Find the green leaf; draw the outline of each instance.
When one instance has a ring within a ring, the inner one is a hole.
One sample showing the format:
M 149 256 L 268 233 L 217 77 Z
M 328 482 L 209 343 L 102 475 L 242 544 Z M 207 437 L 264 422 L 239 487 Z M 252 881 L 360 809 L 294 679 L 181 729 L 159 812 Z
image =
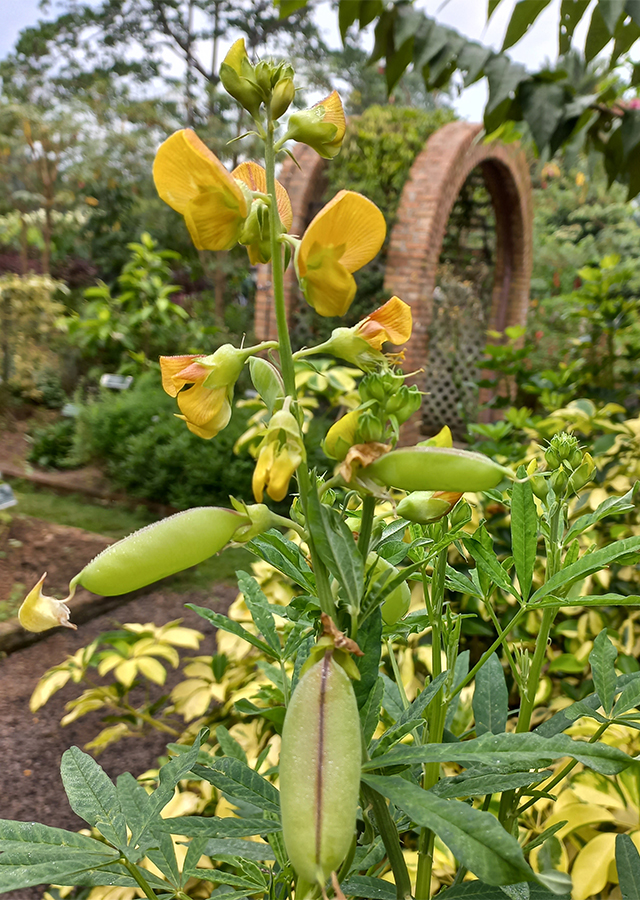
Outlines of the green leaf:
M 476 81 L 480 76 L 487 62 L 494 54 L 490 48 L 474 42 L 467 41 L 459 54 L 457 62 L 460 70 L 466 72 L 464 79 L 464 86 L 467 87 Z
M 588 576 L 597 572 L 619 559 L 630 554 L 640 552 L 640 537 L 636 536 L 622 540 L 588 554 L 576 562 L 563 569 L 550 579 L 533 594 L 530 600 L 530 605 L 551 594 L 557 596 L 559 591 Z M 574 598 L 574 605 L 583 605 L 584 598 Z
M 264 402 L 271 417 L 278 403 L 285 398 L 285 390 L 281 375 L 272 363 L 260 357 L 250 357 L 249 362 L 249 367 L 252 382 L 257 392 Z
M 457 571 L 447 564 L 446 569 L 446 575 L 447 587 L 451 590 L 477 597 L 481 600 L 482 594 L 468 577 Z
M 260 558 L 268 562 L 308 592 L 315 592 L 315 577 L 299 547 L 274 529 L 261 534 L 245 545 Z
M 72 747 L 63 754 L 61 762 L 61 777 L 71 807 L 76 814 L 89 824 L 97 828 L 109 842 L 121 849 L 127 846 L 127 838 L 125 820 L 119 801 L 115 786 L 98 763 L 93 758 L 76 747 Z
M 194 604 L 185 604 L 186 608 L 191 609 L 216 627 L 240 637 L 263 652 L 270 658 L 277 658 L 274 653 L 273 649 L 266 643 L 258 638 L 238 623 L 221 614 L 210 609 L 198 606 Z
M 466 650 L 459 654 L 455 662 L 453 677 L 453 688 L 457 687 L 467 675 L 469 670 L 470 651 Z M 445 728 L 451 728 L 460 702 L 460 692 L 457 692 L 449 704 L 446 714 L 445 723 Z
M 505 732 L 508 714 L 508 691 L 503 668 L 495 651 L 479 670 L 475 678 L 475 686 L 472 706 L 474 714 L 476 734 L 478 737 L 485 733 L 499 734 Z
M 615 856 L 620 889 L 623 900 L 640 900 L 640 856 L 631 838 L 626 834 L 620 834 L 616 837 Z
M 640 483 L 636 482 L 630 490 L 621 497 L 609 497 L 599 505 L 594 512 L 579 517 L 572 525 L 565 536 L 564 542 L 566 547 L 578 536 L 594 524 L 611 515 L 620 515 L 635 509 L 635 498 L 640 487 Z
M 625 7 L 625 10 L 627 13 L 636 24 L 640 26 L 640 0 L 627 0 Z
M 620 128 L 624 156 L 628 157 L 640 143 L 640 111 L 632 109 L 630 110 L 625 110 Z
M 205 853 L 213 859 L 218 859 L 231 856 L 240 858 L 244 860 L 275 861 L 275 855 L 269 844 L 264 844 L 257 842 L 230 838 L 226 839 L 222 838 L 209 840 L 206 845 Z
M 608 30 L 610 35 L 614 35 L 619 20 L 625 9 L 625 0 L 597 0 L 603 20 Z
M 584 49 L 585 60 L 588 62 L 595 58 L 611 39 L 611 34 L 603 18 L 600 2 L 593 11 Z
M 487 21 L 488 22 L 497 7 L 503 0 L 488 0 L 488 4 Z
M 477 881 L 457 885 L 446 890 L 440 894 L 438 900 L 500 900 L 500 896 L 496 893 L 496 889 Z M 571 900 L 570 895 L 566 893 L 560 896 L 546 889 L 543 885 L 533 883 L 528 885 L 529 889 L 528 900 Z M 502 900 L 507 895 L 502 892 Z
M 0 856 L 0 892 L 6 892 L 44 884 L 76 885 L 81 886 L 106 885 L 135 886 L 135 882 L 129 877 L 99 867 L 99 858 L 88 855 L 84 862 L 80 859 L 54 859 L 42 863 L 7 866 L 7 871 L 2 865 L 2 856 Z
M 476 774 L 474 770 L 470 770 L 457 776 L 441 779 L 431 790 L 435 795 L 446 799 L 453 798 L 480 796 L 512 790 L 537 784 L 550 778 L 554 772 L 547 770 L 536 772 L 527 771 L 521 772 L 508 772 L 500 771 L 493 774 Z
M 511 528 L 512 550 L 522 598 L 526 600 L 530 594 L 537 549 L 538 531 L 538 519 L 530 481 L 515 482 L 512 489 L 511 508 Z M 523 475 L 527 473 L 522 466 Z
M 559 25 L 559 49 L 560 55 L 566 54 L 570 48 L 574 31 L 590 4 L 591 0 L 562 0 Z
M 523 117 L 528 125 L 539 151 L 542 151 L 548 147 L 552 137 L 565 114 L 565 88 L 558 83 L 536 81 L 532 79 L 521 87 L 520 96 Z
M 486 63 L 484 70 L 488 80 L 489 88 L 489 98 L 485 110 L 485 118 L 491 113 L 504 101 L 508 99 L 523 81 L 530 78 L 523 65 L 513 63 L 505 55 L 496 55 Z
M 420 70 L 439 54 L 447 44 L 449 38 L 450 30 L 434 21 L 430 20 L 426 28 L 417 35 L 414 43 L 413 52 L 413 61 L 416 69 Z
M 481 879 L 492 885 L 507 884 L 524 880 L 533 880 L 535 876 L 525 860 L 517 840 L 507 832 L 492 814 L 478 810 L 457 801 L 443 800 L 398 776 L 385 777 L 365 775 L 362 780 L 372 788 L 388 798 L 417 824 L 430 829 L 446 844 L 460 862 Z
M 136 836 L 136 841 L 131 843 L 127 849 L 123 851 L 130 861 L 135 862 L 142 856 L 148 847 L 153 845 L 153 837 L 149 840 L 139 840 L 144 829 L 145 817 L 150 814 L 149 806 L 150 798 L 143 786 L 129 772 L 119 775 L 116 784 L 116 790 L 126 822 L 132 834 Z
M 603 708 L 606 714 L 610 714 L 613 705 L 617 675 L 615 671 L 615 663 L 618 654 L 616 649 L 607 635 L 607 630 L 603 629 L 596 638 L 589 659 L 592 671 L 594 686 L 599 697 Z
M 280 832 L 282 827 L 279 821 L 258 817 L 239 818 L 235 817 L 225 817 L 184 816 L 172 818 L 162 818 L 155 827 L 157 831 L 190 837 L 221 838 L 225 837 L 236 838 Z
M 637 707 L 640 702 L 640 678 L 630 683 L 623 689 L 618 698 L 613 709 L 613 717 L 617 716 Z
M 215 737 L 223 753 L 227 757 L 231 757 L 236 758 L 247 764 L 247 760 L 246 753 L 238 742 L 234 739 L 226 728 L 222 725 L 217 725 L 215 732 Z
M 562 735 L 545 738 L 534 732 L 529 734 L 506 733 L 499 735 L 487 734 L 475 739 L 448 744 L 432 744 L 420 746 L 400 745 L 383 756 L 364 763 L 363 769 L 368 770 L 397 765 L 411 765 L 430 762 L 455 762 L 467 766 L 482 764 L 494 767 L 505 766 L 540 768 L 550 765 L 553 760 L 567 756 L 573 758 L 601 774 L 617 774 L 631 764 L 632 758 L 616 748 L 600 743 L 591 744 Z
M 611 606 L 635 606 L 640 605 L 640 595 L 623 595 L 607 593 L 608 594 L 596 595 L 578 596 L 571 598 L 567 598 L 559 599 L 555 597 L 548 597 L 535 604 L 535 608 L 556 607 L 579 607 L 592 608 Z
M 8 820 L 0 820 L 0 850 L 5 851 L 23 848 L 33 845 L 41 847 L 51 847 L 63 850 L 68 848 L 81 850 L 88 853 L 104 851 L 113 856 L 116 852 L 103 843 L 88 836 L 33 822 L 23 822 Z
M 352 683 L 359 710 L 365 704 L 373 687 L 378 680 L 381 655 L 382 639 L 382 619 L 380 607 L 367 618 L 359 630 L 357 636 L 357 642 L 364 655 L 354 658 L 360 674 L 360 680 Z
M 181 883 L 180 872 L 171 835 L 167 833 L 161 833 L 157 839 L 158 846 L 148 850 L 147 855 L 148 857 L 162 873 L 173 888 L 179 889 Z
M 273 616 L 269 607 L 269 602 L 255 578 L 241 570 L 236 572 L 239 587 L 244 596 L 247 607 L 258 630 L 267 642 L 278 660 L 281 656 L 281 647 Z
M 347 895 L 356 897 L 367 898 L 367 900 L 396 900 L 397 894 L 395 887 L 390 882 L 372 877 L 355 875 L 347 878 L 347 880 L 341 883 L 341 890 Z
M 307 4 L 307 0 L 276 0 L 280 11 L 280 19 L 285 18 L 297 10 L 306 6 Z
M 362 728 L 364 745 L 368 747 L 378 723 L 384 690 L 384 683 L 382 678 L 379 677 L 371 689 L 365 702 L 360 710 L 360 716 Z
M 348 30 L 358 17 L 359 7 L 359 3 L 352 0 L 339 0 L 338 20 L 341 37 L 344 43 L 345 38 Z
M 395 723 L 388 731 L 392 731 L 401 727 L 410 720 L 423 717 L 424 713 L 438 693 L 446 680 L 448 673 L 449 672 L 445 671 L 436 676 L 418 695 L 414 700 L 402 713 Z
M 505 592 L 510 594 L 519 599 L 519 595 L 507 574 L 498 561 L 493 551 L 485 548 L 477 538 L 465 535 L 462 540 L 465 547 L 474 559 L 479 569 L 485 573 L 489 578 L 491 583 L 494 584 Z
M 549 4 L 551 0 L 518 0 L 514 9 L 508 25 L 502 47 L 502 53 L 515 44 L 523 37 L 540 14 Z
M 321 503 L 316 490 L 311 490 L 308 499 L 308 522 L 316 549 L 321 559 L 340 586 L 344 598 L 354 610 L 359 610 L 364 582 L 364 563 L 361 555 L 354 551 L 353 535 L 337 511 Z
M 192 768 L 195 774 L 212 784 L 222 792 L 238 799 L 249 803 L 265 811 L 280 814 L 279 793 L 275 787 L 262 776 L 237 759 L 222 758 L 210 767 L 196 765 Z
M 150 827 L 154 827 L 158 820 L 161 811 L 173 797 L 176 785 L 193 770 L 200 751 L 201 745 L 208 735 L 208 729 L 204 728 L 197 735 L 191 748 L 162 766 L 159 771 L 159 784 L 149 797 L 148 806 L 141 811 L 136 830 L 131 833 L 131 845 L 135 846 L 142 838 Z

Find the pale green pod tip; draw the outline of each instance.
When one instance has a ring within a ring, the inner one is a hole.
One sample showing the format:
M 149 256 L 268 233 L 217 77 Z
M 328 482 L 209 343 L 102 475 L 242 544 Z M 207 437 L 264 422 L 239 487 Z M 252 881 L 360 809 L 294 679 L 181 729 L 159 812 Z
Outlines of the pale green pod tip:
M 200 507 L 178 513 L 137 531 L 109 547 L 93 559 L 71 582 L 74 587 L 78 584 L 96 594 L 110 596 L 128 593 L 202 562 L 224 548 L 233 538 L 238 529 L 250 524 L 249 518 L 233 510 L 215 507 Z

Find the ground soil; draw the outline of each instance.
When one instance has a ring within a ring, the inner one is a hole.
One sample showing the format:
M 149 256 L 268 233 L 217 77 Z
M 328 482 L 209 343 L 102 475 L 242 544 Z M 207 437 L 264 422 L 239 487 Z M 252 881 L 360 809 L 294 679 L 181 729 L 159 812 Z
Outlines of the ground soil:
M 43 573 L 47 572 L 46 591 L 55 596 L 65 596 L 68 591 L 69 579 L 114 540 L 73 527 L 59 525 L 19 514 L 14 516 L 8 525 L 0 525 L 0 603 L 8 601 L 19 587 L 21 593 L 30 590 L 37 582 Z
M 136 622 L 161 624 L 182 617 L 185 624 L 196 628 L 206 635 L 199 652 L 209 654 L 215 652 L 212 627 L 194 613 L 183 608 L 186 601 L 220 610 L 226 609 L 238 590 L 230 585 L 215 585 L 211 592 L 193 591 L 186 594 L 176 594 L 166 590 L 149 592 L 110 612 L 79 626 L 78 630 L 57 629 L 39 643 L 0 659 L 0 818 L 37 822 L 70 829 L 80 829 L 82 824 L 69 807 L 59 775 L 60 760 L 63 752 L 72 745 L 82 746 L 100 731 L 99 714 L 91 714 L 65 727 L 59 725 L 66 703 L 78 695 L 78 685 L 67 685 L 34 715 L 29 710 L 29 698 L 40 677 L 48 668 L 59 663 L 102 632 L 112 629 L 116 623 Z M 105 750 L 99 757 L 99 762 L 113 779 L 126 770 L 137 775 L 156 764 L 157 757 L 164 752 L 167 739 L 163 734 L 153 733 L 147 738 L 125 740 Z M 31 888 L 2 895 L 15 900 L 35 900 L 42 896 L 42 888 Z M 171 670 L 166 687 L 172 687 L 179 675 Z
M 34 715 L 29 710 L 30 695 L 44 672 L 90 642 L 96 636 L 126 622 L 154 622 L 157 626 L 178 618 L 206 635 L 199 652 L 206 655 L 215 652 L 213 627 L 183 605 L 188 602 L 224 611 L 238 592 L 233 585 L 217 584 L 209 591 L 195 590 L 177 595 L 168 584 L 129 596 L 124 604 L 79 625 L 78 631 L 57 628 L 37 643 L 0 659 L 0 818 L 33 821 L 69 829 L 83 828 L 83 822 L 71 811 L 58 773 L 62 753 L 73 744 L 82 747 L 101 730 L 99 713 L 90 714 L 63 728 L 59 723 L 65 712 L 65 703 L 79 695 L 79 685 L 69 684 Z M 47 570 L 47 591 L 55 596 L 65 596 L 70 578 L 113 540 L 75 528 L 62 526 L 18 514 L 6 527 L 0 523 L 0 603 L 8 601 L 17 584 L 30 589 Z M 103 751 L 98 760 L 112 779 L 127 770 L 136 775 L 156 765 L 157 757 L 164 752 L 168 737 L 156 731 L 144 739 L 127 739 Z M 10 428 L 0 429 L 0 467 L 17 466 L 28 474 L 26 433 L 30 423 L 14 421 Z M 59 480 L 61 489 L 100 492 L 105 484 L 100 471 L 88 468 L 80 471 L 47 473 Z M 44 888 L 34 887 L 2 895 L 13 900 L 40 900 Z M 180 674 L 171 670 L 164 691 L 175 684 Z

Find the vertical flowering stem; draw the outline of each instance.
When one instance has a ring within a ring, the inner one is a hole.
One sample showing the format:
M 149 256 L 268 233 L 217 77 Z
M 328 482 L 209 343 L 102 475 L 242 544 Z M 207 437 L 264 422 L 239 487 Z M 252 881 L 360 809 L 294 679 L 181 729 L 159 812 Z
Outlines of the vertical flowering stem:
M 265 168 L 267 192 L 270 198 L 270 234 L 273 299 L 276 314 L 281 370 L 286 393 L 293 400 L 293 410 L 302 426 L 301 416 L 296 404 L 297 398 L 294 364 L 288 326 L 284 294 L 283 248 L 280 241 L 281 225 L 278 213 L 275 178 L 274 122 L 268 109 L 268 122 L 265 143 Z M 321 609 L 331 617 L 335 616 L 335 605 L 330 588 L 327 570 L 318 555 L 312 538 L 309 533 L 307 540 L 316 579 L 317 592 Z M 302 507 L 306 517 L 308 495 L 310 486 L 308 472 L 303 463 L 298 469 L 297 474 Z

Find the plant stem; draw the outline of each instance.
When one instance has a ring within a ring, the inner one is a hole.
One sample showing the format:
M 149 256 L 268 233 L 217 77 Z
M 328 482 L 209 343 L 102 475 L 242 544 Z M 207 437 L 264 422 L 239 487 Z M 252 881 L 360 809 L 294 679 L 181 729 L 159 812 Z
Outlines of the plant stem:
M 478 662 L 458 685 L 453 688 L 451 698 L 455 697 L 465 686 L 471 682 L 479 670 L 493 653 L 506 639 L 511 630 L 531 611 L 526 607 L 521 607 L 505 629 L 482 656 Z
M 384 798 L 375 790 L 363 784 L 362 789 L 366 798 L 371 805 L 379 832 L 383 842 L 394 876 L 396 888 L 396 895 L 399 900 L 411 900 L 411 883 L 403 853 L 401 848 L 399 835 Z
M 127 703 L 122 703 L 121 706 L 127 712 L 134 715 L 158 730 L 175 737 L 179 737 L 181 732 L 167 725 L 161 721 L 156 719 L 152 716 L 134 707 Z
M 144 893 L 148 900 L 158 900 L 157 894 L 155 893 L 141 873 L 139 867 L 131 863 L 123 857 L 119 860 L 123 866 L 127 869 Z
M 387 649 L 397 687 L 399 692 L 402 704 L 404 710 L 406 710 L 410 704 L 405 691 L 401 675 L 393 648 L 393 644 L 391 639 L 387 639 Z
M 276 315 L 280 362 L 286 394 L 292 398 L 293 408 L 298 418 L 299 424 L 302 425 L 302 415 L 297 405 L 297 394 L 295 382 L 295 372 L 284 297 L 284 273 L 282 253 L 283 249 L 280 239 L 282 228 L 278 212 L 275 185 L 274 123 L 268 109 L 268 124 L 265 139 L 265 168 L 267 192 L 271 199 L 269 217 L 273 298 Z M 321 609 L 331 617 L 335 617 L 335 606 L 329 584 L 328 573 L 316 550 L 312 537 L 308 535 L 307 539 L 312 565 L 316 578 L 316 588 Z M 302 508 L 306 518 L 307 510 L 307 502 L 310 486 L 309 474 L 304 463 L 298 467 L 297 474 Z
M 427 607 L 431 621 L 432 635 L 432 675 L 435 679 L 442 671 L 441 654 L 442 650 L 441 619 L 444 602 L 446 568 L 448 552 L 448 546 L 439 552 L 434 564 L 431 585 L 430 603 L 428 600 L 428 587 L 426 583 L 426 572 L 423 570 L 423 582 Z M 431 882 L 435 837 L 435 833 L 430 829 L 422 827 L 419 836 L 415 900 L 429 900 L 431 892 Z M 425 738 L 431 743 L 440 743 L 443 737 L 446 714 L 442 688 L 430 704 L 428 723 L 425 727 Z M 424 765 L 422 785 L 424 790 L 429 790 L 440 778 L 440 766 L 437 762 Z

